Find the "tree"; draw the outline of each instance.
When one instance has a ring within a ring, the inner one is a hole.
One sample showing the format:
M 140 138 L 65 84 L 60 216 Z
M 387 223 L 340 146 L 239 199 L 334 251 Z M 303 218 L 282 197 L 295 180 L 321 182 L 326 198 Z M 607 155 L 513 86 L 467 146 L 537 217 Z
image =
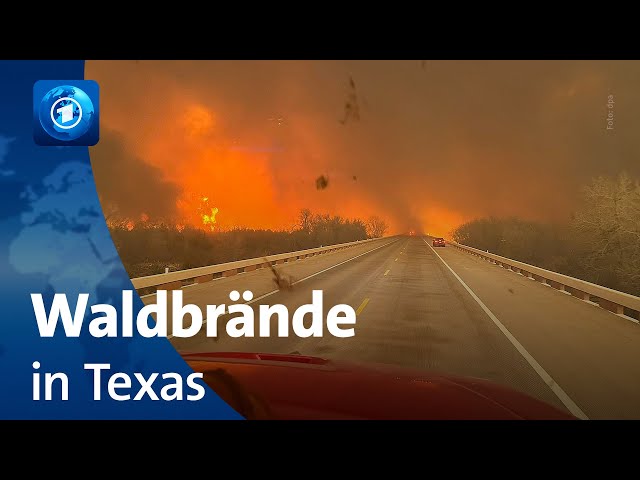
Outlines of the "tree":
M 370 217 L 366 225 L 367 229 L 367 234 L 369 238 L 378 238 L 383 237 L 389 227 L 385 220 L 375 215 Z
M 473 220 L 458 227 L 453 235 L 455 241 L 500 255 L 635 295 L 640 295 L 640 183 L 624 173 L 615 178 L 601 177 L 595 179 L 583 189 L 581 202 L 571 221 L 564 224 L 539 223 L 516 218 L 486 218 Z
M 312 229 L 313 221 L 313 215 L 309 209 L 306 208 L 301 210 L 298 219 L 298 229 L 306 233 L 310 233 Z
M 616 178 L 598 177 L 583 189 L 582 206 L 575 214 L 572 223 L 575 241 L 580 254 L 578 261 L 593 281 L 609 285 L 614 288 L 631 292 L 640 292 L 640 182 L 623 173 Z

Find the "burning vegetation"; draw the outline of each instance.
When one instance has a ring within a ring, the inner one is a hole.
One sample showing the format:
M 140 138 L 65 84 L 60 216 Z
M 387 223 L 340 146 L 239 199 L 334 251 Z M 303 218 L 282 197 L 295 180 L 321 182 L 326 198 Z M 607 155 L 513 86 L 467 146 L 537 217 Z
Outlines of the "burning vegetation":
M 386 223 L 379 219 L 366 221 L 325 214 L 316 214 L 305 208 L 300 213 L 294 227 L 286 230 L 263 230 L 237 227 L 219 228 L 218 223 L 206 224 L 196 227 L 189 224 L 158 221 L 136 222 L 129 220 L 108 222 L 113 240 L 127 271 L 132 278 L 164 272 L 166 266 L 171 265 L 171 271 L 276 254 L 365 239 L 375 236 L 383 236 L 386 232 Z M 274 268 L 274 281 L 279 288 L 287 288 L 294 281 Z M 200 201 L 206 202 L 201 196 Z

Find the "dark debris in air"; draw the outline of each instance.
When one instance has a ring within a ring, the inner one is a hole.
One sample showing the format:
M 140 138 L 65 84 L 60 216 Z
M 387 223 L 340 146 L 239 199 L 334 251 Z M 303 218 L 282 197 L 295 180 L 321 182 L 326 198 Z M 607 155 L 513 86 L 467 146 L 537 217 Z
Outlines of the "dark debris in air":
M 355 83 L 351 75 L 349 78 L 349 90 L 347 95 L 347 99 L 344 106 L 344 116 L 339 122 L 344 125 L 349 121 L 360 121 L 360 110 L 356 87 Z
M 508 288 L 508 291 L 513 294 L 514 294 L 514 290 L 512 288 Z
M 278 290 L 292 290 L 294 281 L 295 282 L 294 278 L 289 275 L 284 274 L 274 267 L 271 262 L 264 258 L 265 262 L 269 267 L 273 275 L 273 280 Z
M 329 180 L 327 176 L 324 175 L 320 175 L 316 180 L 316 187 L 318 190 L 322 190 L 327 188 L 328 186 Z

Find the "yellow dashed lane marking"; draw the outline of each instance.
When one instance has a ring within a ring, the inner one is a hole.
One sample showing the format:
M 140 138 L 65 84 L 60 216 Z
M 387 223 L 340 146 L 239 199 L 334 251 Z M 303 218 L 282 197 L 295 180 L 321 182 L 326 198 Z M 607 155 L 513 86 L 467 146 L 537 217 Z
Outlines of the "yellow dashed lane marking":
M 369 298 L 365 298 L 361 304 L 356 311 L 356 316 L 360 315 L 369 302 Z
M 390 269 L 389 269 L 385 271 L 384 276 L 387 276 L 390 271 Z

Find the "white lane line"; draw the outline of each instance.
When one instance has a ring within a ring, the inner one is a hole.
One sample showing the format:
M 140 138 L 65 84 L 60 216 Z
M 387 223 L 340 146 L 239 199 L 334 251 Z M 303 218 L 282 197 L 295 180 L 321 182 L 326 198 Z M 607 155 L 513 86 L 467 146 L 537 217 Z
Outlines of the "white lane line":
M 365 252 L 332 266 L 315 273 L 296 281 L 290 284 L 291 286 L 296 285 L 309 279 L 326 272 L 351 261 L 384 247 L 394 243 L 398 240 L 397 239 L 390 242 L 384 244 L 371 250 Z M 274 294 L 279 292 L 280 290 L 277 289 L 272 291 L 255 298 L 250 301 L 244 303 L 248 305 L 255 303 Z M 166 335 L 168 339 L 174 338 L 174 335 Z M 207 324 L 207 319 L 203 319 L 203 325 Z M 227 308 L 222 315 L 228 314 Z
M 577 405 L 522 345 L 498 319 L 470 288 L 429 244 L 423 239 L 424 242 L 435 254 L 475 300 L 494 323 L 527 361 L 541 378 L 573 415 L 581 419 L 589 419 L 586 415 Z

